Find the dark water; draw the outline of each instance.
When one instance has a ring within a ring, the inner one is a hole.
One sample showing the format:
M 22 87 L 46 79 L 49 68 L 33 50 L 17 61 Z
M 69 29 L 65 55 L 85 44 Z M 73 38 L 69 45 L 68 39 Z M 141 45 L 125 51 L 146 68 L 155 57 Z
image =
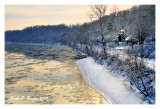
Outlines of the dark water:
M 5 47 L 5 103 L 8 104 L 107 104 L 108 102 L 103 99 L 96 91 L 87 85 L 83 79 L 80 71 L 76 64 L 76 61 L 84 57 L 76 52 L 72 49 L 66 46 L 43 45 L 33 44 L 6 44 Z

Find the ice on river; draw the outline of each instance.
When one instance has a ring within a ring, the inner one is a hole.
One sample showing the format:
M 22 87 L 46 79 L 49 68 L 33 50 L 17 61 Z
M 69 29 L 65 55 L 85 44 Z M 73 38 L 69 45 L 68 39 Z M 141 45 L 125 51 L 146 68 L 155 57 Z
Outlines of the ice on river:
M 81 72 L 77 66 L 76 61 L 81 58 L 82 59 L 83 57 L 68 46 L 61 46 L 33 44 L 6 44 L 5 47 L 5 104 L 108 104 L 108 102 L 92 88 L 88 86 L 81 75 Z

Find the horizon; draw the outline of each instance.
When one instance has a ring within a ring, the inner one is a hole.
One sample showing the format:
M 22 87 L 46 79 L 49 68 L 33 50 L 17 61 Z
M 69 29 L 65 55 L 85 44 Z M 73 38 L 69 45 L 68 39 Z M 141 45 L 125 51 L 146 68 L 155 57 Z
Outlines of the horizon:
M 51 25 L 51 26 L 64 24 L 65 25 L 69 26 L 71 25 L 82 24 L 86 23 L 91 22 L 88 16 L 88 12 L 90 11 L 90 6 L 88 5 L 6 5 L 5 8 L 5 31 L 22 30 L 28 27 L 39 26 L 46 26 Z M 118 6 L 120 11 L 128 9 L 136 5 L 115 5 Z M 109 8 L 113 6 L 114 5 L 109 5 Z M 108 11 L 107 13 L 109 13 Z

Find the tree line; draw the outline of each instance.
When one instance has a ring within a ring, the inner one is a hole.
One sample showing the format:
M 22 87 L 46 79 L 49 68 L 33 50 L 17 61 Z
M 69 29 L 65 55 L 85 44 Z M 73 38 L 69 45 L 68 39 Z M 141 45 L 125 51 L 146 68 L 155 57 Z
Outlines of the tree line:
M 155 36 L 155 6 L 153 5 L 145 5 L 135 6 L 130 9 L 122 11 L 118 11 L 118 7 L 114 7 L 111 11 L 110 15 L 106 14 L 108 8 L 105 6 L 106 7 L 99 7 L 94 5 L 91 9 L 94 13 L 90 13 L 91 22 L 82 24 L 83 25 L 76 25 L 68 26 L 64 24 L 59 25 L 55 25 L 39 26 L 28 27 L 22 30 L 5 31 L 5 41 L 16 42 L 40 43 L 62 43 L 66 44 L 79 43 L 83 44 L 90 43 L 90 42 L 96 44 L 101 42 L 102 46 L 105 46 L 105 42 L 112 42 L 116 35 L 121 29 L 123 27 L 125 31 L 125 35 L 128 36 L 128 35 L 132 35 L 139 40 L 148 36 Z M 101 12 L 97 13 L 99 9 L 101 8 L 102 14 Z M 93 18 L 97 18 L 98 19 L 93 20 Z M 102 36 L 102 39 L 98 38 Z M 96 15 L 94 14 L 96 13 L 98 14 Z

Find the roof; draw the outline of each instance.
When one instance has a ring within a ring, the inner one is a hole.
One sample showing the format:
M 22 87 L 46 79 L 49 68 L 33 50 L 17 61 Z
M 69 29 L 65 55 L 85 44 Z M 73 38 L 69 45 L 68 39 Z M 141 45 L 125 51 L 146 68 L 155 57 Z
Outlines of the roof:
M 138 42 L 138 39 L 134 36 L 131 35 L 129 36 L 124 40 L 127 41 Z
M 132 35 L 128 36 L 125 40 L 126 41 L 130 40 L 132 37 Z

